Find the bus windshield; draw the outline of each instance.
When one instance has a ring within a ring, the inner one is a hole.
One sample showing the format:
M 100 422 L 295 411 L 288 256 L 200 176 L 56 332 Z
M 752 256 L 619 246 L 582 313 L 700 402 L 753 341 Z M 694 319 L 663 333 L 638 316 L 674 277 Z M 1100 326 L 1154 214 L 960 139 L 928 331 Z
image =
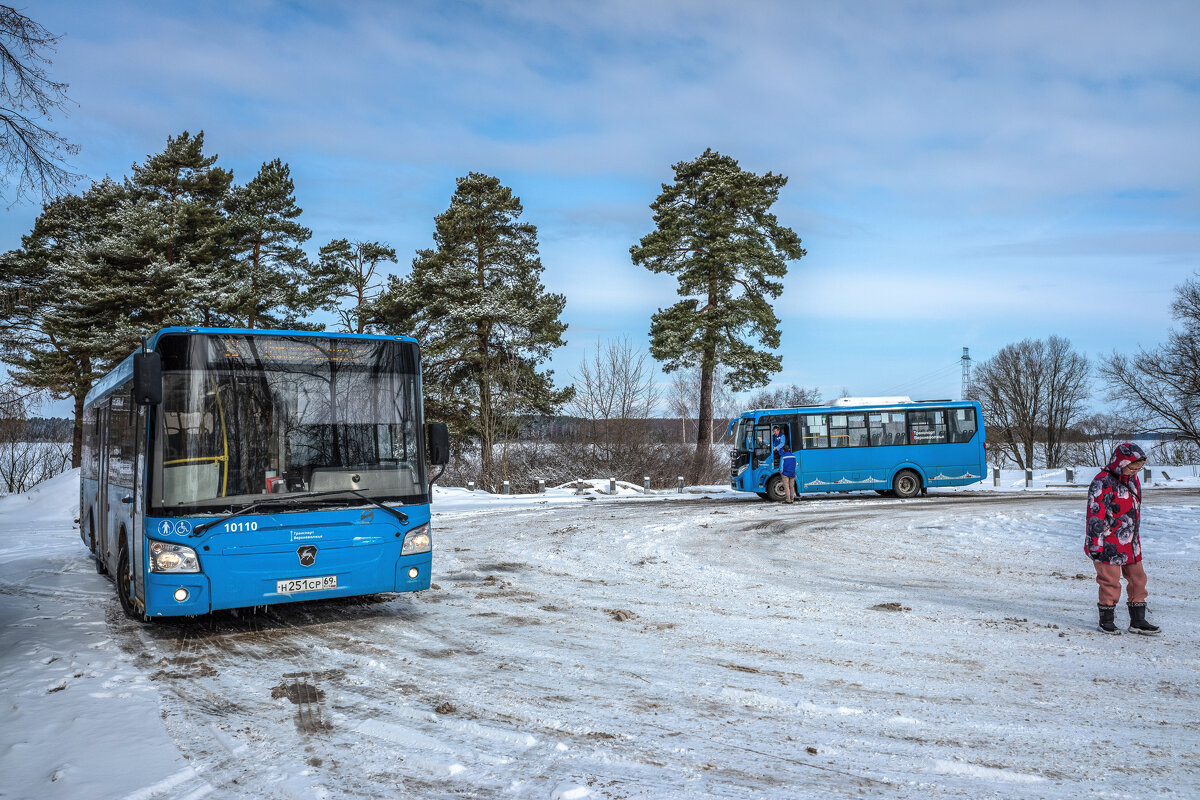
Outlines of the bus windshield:
M 407 503 L 428 502 L 424 468 L 418 351 L 413 342 L 358 338 L 205 333 L 163 335 L 156 346 L 163 360 L 163 397 L 152 432 L 150 497 L 154 515 L 233 511 L 264 499 L 265 495 L 353 490 L 374 500 Z M 324 494 L 312 504 L 364 502 L 348 491 L 342 496 Z

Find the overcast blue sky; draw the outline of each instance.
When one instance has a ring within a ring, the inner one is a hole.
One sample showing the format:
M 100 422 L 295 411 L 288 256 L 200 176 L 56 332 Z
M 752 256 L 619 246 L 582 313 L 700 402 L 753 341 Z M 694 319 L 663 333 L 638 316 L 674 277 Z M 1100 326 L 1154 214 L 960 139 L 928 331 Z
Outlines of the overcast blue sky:
M 673 279 L 632 266 L 627 249 L 652 228 L 650 207 L 673 165 L 712 148 L 737 159 L 745 170 L 786 174 L 776 216 L 801 236 L 809 255 L 791 266 L 780 300 L 783 367 L 775 382 L 817 387 L 827 396 L 905 393 L 919 398 L 958 397 L 962 346 L 978 361 L 1022 337 L 1064 336 L 1088 356 L 1158 344 L 1168 335 L 1172 290 L 1200 267 L 1200 3 L 1190 2 L 493 2 L 57 2 L 24 3 L 22 10 L 63 37 L 52 68 L 77 106 L 54 124 L 82 149 L 74 166 L 91 178 L 122 175 L 180 131 L 205 132 L 207 150 L 242 183 L 275 156 L 289 162 L 313 251 L 334 237 L 384 241 L 396 247 L 405 273 L 415 250 L 431 246 L 433 217 L 447 207 L 457 177 L 474 170 L 495 175 L 523 199 L 526 220 L 538 226 L 547 287 L 566 295 L 567 340 L 551 365 L 562 384 L 597 340 L 628 336 L 644 347 L 652 313 L 677 301 Z M 31 203 L 0 212 L 0 248 L 15 248 L 40 209 Z

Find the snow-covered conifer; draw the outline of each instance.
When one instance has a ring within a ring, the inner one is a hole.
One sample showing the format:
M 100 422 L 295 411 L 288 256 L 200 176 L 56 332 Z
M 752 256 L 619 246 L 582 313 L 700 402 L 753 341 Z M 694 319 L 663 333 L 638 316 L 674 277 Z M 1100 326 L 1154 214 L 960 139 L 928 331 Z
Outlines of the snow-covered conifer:
M 417 251 L 410 277 L 391 281 L 376 316 L 387 331 L 416 334 L 424 352 L 424 379 L 429 417 L 448 420 L 459 434 L 478 438 L 481 446 L 480 481 L 497 480 L 493 449 L 504 425 L 523 413 L 553 413 L 572 393 L 554 388 L 552 371 L 538 369 L 554 349 L 563 345 L 566 326 L 560 319 L 565 303 L 564 295 L 547 292 L 542 283 L 536 226 L 519 220 L 523 208 L 519 198 L 495 177 L 473 172 L 459 179 L 448 209 L 435 218 L 434 248 Z

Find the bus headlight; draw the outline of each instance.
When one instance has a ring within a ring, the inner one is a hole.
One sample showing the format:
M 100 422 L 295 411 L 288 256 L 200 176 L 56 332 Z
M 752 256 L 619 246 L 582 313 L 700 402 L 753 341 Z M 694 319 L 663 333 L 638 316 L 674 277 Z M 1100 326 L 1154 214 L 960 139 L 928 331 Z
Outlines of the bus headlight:
M 430 525 L 426 523 L 407 532 L 404 538 L 402 548 L 402 555 L 409 555 L 427 552 L 431 551 Z
M 150 545 L 150 558 L 151 572 L 158 573 L 199 573 L 200 569 L 196 552 L 192 548 L 177 544 L 154 541 Z

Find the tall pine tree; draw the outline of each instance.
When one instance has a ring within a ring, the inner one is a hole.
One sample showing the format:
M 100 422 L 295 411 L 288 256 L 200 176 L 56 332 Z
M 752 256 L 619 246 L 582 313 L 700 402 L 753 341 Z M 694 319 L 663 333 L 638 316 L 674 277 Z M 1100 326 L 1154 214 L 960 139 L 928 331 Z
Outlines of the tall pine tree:
M 681 368 L 700 367 L 700 391 L 696 450 L 684 478 L 691 484 L 698 483 L 710 464 L 710 431 L 713 417 L 713 375 L 719 364 L 730 368 L 724 382 L 732 388 L 746 389 L 764 385 L 781 367 L 781 358 L 756 345 L 755 340 L 766 348 L 779 347 L 778 319 L 769 301 L 781 293 L 788 260 L 798 260 L 806 254 L 796 233 L 779 224 L 771 209 L 788 178 L 768 172 L 761 176 L 742 170 L 734 159 L 708 149 L 696 160 L 674 164 L 675 182 L 666 186 L 652 205 L 656 229 L 629 250 L 634 263 L 656 272 L 676 275 L 681 301 L 652 315 L 649 350 L 668 373 Z
M 221 304 L 221 313 L 246 328 L 297 326 L 297 318 L 310 309 L 304 301 L 304 286 L 309 274 L 310 266 L 301 245 L 311 237 L 311 231 L 296 221 L 302 211 L 296 204 L 289 166 L 276 159 L 262 165 L 257 175 L 243 187 L 234 187 L 225 202 L 227 216 L 233 285 Z
M 83 401 L 94 382 L 131 350 L 127 321 L 130 300 L 124 287 L 113 284 L 115 277 L 104 262 L 95 257 L 96 246 L 120 226 L 120 209 L 129 203 L 123 187 L 108 179 L 97 183 L 80 196 L 68 195 L 47 203 L 30 233 L 23 237 L 21 248 L 0 256 L 0 291 L 4 295 L 0 316 L 0 336 L 5 344 L 0 354 L 18 384 L 45 392 L 56 399 L 73 399 L 75 420 L 72 465 L 80 464 Z
M 536 226 L 519 220 L 523 210 L 520 200 L 495 177 L 473 172 L 459 179 L 448 209 L 435 218 L 434 249 L 418 250 L 408 279 L 392 279 L 378 307 L 377 319 L 389 330 L 415 333 L 422 343 L 425 369 L 424 381 L 431 413 L 449 421 L 459 433 L 477 438 L 480 444 L 479 478 L 482 484 L 499 479 L 493 450 L 506 425 L 521 413 L 552 413 L 571 396 L 571 389 L 556 390 L 551 371 L 538 371 L 554 349 L 563 345 L 566 326 L 560 319 L 566 301 L 562 294 L 548 293 L 542 283 Z
M 397 258 L 394 248 L 379 242 L 350 242 L 346 239 L 337 239 L 322 247 L 319 252 L 318 262 L 311 267 L 311 283 L 307 294 L 312 305 L 338 315 L 343 332 L 366 333 L 375 313 L 375 303 L 381 293 L 382 277 L 378 272 L 381 265 L 388 262 L 395 263 Z
M 135 164 L 125 186 L 134 199 L 118 236 L 107 241 L 104 256 L 116 271 L 142 271 L 143 318 L 138 320 L 148 331 L 170 324 L 217 324 L 233 321 L 222 310 L 237 287 L 236 273 L 232 267 L 230 229 L 223 210 L 232 182 L 232 173 L 214 165 L 218 156 L 204 156 L 204 132 L 192 136 L 186 131 L 177 137 L 168 137 L 166 149 L 147 158 L 144 164 Z

